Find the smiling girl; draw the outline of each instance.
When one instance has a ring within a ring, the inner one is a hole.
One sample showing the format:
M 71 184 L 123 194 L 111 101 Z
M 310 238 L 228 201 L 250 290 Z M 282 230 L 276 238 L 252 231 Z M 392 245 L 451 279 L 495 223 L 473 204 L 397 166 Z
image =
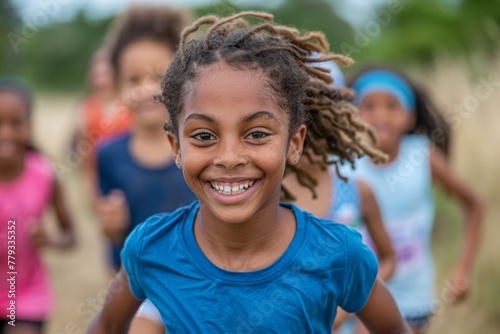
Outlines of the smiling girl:
M 362 244 L 360 235 L 351 228 L 312 216 L 291 204 L 281 204 L 282 180 L 287 168 L 296 168 L 305 144 L 322 157 L 321 164 L 327 165 L 329 153 L 349 162 L 364 154 L 381 161 L 381 155 L 362 141 L 362 135 L 368 133 L 367 127 L 357 118 L 348 93 L 335 90 L 327 84 L 332 80 L 322 70 L 305 66 L 312 50 L 326 54 L 316 61 L 335 60 L 347 66 L 351 59 L 329 53 L 326 41 L 321 33 L 299 34 L 297 30 L 267 23 L 253 27 L 239 17 L 250 16 L 272 21 L 272 15 L 262 13 L 244 12 L 225 19 L 209 16 L 202 18 L 184 30 L 179 48 L 163 80 L 162 98 L 169 112 L 169 138 L 177 164 L 198 201 L 171 214 L 153 216 L 137 227 L 128 238 L 122 253 L 123 267 L 111 285 L 107 303 L 90 328 L 89 333 L 121 333 L 143 299 L 148 298 L 158 309 L 169 333 L 330 333 L 338 306 L 357 314 L 374 333 L 410 333 L 387 289 L 377 279 L 377 263 L 374 254 Z M 203 24 L 212 24 L 204 35 L 187 42 L 187 38 Z M 306 174 L 297 173 L 302 183 Z
M 0 76 L 0 227 L 0 259 L 3 271 L 0 277 L 0 333 L 11 334 L 39 334 L 43 332 L 44 325 L 52 313 L 54 302 L 54 295 L 52 290 L 50 276 L 42 258 L 42 250 L 47 249 L 67 250 L 75 245 L 75 236 L 72 220 L 64 199 L 62 186 L 50 161 L 32 147 L 32 121 L 33 105 L 31 95 L 27 88 L 15 79 Z M 54 209 L 58 231 L 50 234 L 45 227 L 43 216 L 49 208 Z

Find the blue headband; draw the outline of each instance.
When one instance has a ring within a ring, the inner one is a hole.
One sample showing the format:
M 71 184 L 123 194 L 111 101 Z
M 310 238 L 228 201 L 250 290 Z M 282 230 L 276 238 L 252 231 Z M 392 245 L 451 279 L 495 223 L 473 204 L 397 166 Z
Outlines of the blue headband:
M 401 77 L 391 72 L 382 70 L 373 70 L 363 74 L 352 84 L 356 94 L 356 104 L 359 106 L 362 101 L 368 94 L 380 92 L 387 93 L 395 97 L 399 102 L 404 110 L 410 113 L 414 112 L 416 106 L 415 97 L 412 89 L 408 83 Z

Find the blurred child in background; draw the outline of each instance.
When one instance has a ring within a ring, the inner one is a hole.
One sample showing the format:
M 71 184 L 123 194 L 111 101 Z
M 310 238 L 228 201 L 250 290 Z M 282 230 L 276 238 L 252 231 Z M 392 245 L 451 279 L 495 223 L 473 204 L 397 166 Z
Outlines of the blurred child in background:
M 80 123 L 73 144 L 73 149 L 78 152 L 84 148 L 90 147 L 90 151 L 80 152 L 84 157 L 84 173 L 89 194 L 92 201 L 96 198 L 97 192 L 94 185 L 96 184 L 96 158 L 97 146 L 108 140 L 115 138 L 129 131 L 132 125 L 132 117 L 128 108 L 118 100 L 114 80 L 109 51 L 106 46 L 101 46 L 94 54 L 91 60 L 87 76 L 87 80 L 91 90 L 90 95 L 82 102 L 81 107 Z
M 165 108 L 161 103 L 155 103 L 153 96 L 159 94 L 161 78 L 167 69 L 178 46 L 181 32 L 185 19 L 182 13 L 165 6 L 133 6 L 119 17 L 115 25 L 112 37 L 111 58 L 119 98 L 132 112 L 134 122 L 132 131 L 117 139 L 107 143 L 100 148 L 98 154 L 98 168 L 99 184 L 102 196 L 98 201 L 98 212 L 104 232 L 111 243 L 111 257 L 113 270 L 118 270 L 121 264 L 120 255 L 124 240 L 134 227 L 151 215 L 162 212 L 171 212 L 181 206 L 191 203 L 195 198 L 183 179 L 182 173 L 174 163 L 171 147 L 167 139 L 163 126 L 168 117 Z M 148 308 L 143 308 L 139 314 L 149 318 Z M 137 319 L 132 327 L 138 322 L 148 322 L 148 319 Z
M 353 227 L 364 235 L 369 235 L 375 246 L 373 250 L 377 255 L 379 262 L 379 278 L 386 282 L 392 275 L 396 264 L 395 253 L 389 236 L 384 226 L 376 199 L 370 187 L 364 182 L 360 180 L 343 180 L 338 176 L 334 163 L 326 169 L 318 162 L 324 160 L 334 161 L 336 156 L 319 155 L 312 151 L 305 151 L 297 166 L 302 170 L 313 176 L 315 180 L 303 178 L 301 183 L 294 173 L 294 169 L 290 168 L 283 181 L 283 186 L 295 197 L 290 201 L 299 207 L 318 216 Z M 349 92 L 345 88 L 345 79 L 339 67 L 331 61 L 322 63 L 310 64 L 310 66 L 328 69 L 329 73 L 338 92 L 348 96 Z M 337 329 L 350 315 L 339 309 L 335 322 L 334 328 Z M 354 319 L 344 325 L 338 333 L 354 333 L 355 323 Z M 306 188 L 312 189 L 313 182 L 316 186 L 314 193 Z
M 50 162 L 34 149 L 31 144 L 31 125 L 32 103 L 30 93 L 18 82 L 9 78 L 0 78 L 0 221 L 2 230 L 0 234 L 0 259 L 3 270 L 0 282 L 0 306 L 2 310 L 0 317 L 0 333 L 11 334 L 33 334 L 42 333 L 42 328 L 52 311 L 54 299 L 48 276 L 40 254 L 42 249 L 47 248 L 67 249 L 74 245 L 75 241 L 74 231 L 68 211 L 64 203 L 61 187 Z M 42 223 L 43 214 L 50 207 L 54 208 L 60 233 L 53 236 L 46 233 Z
M 465 210 L 466 223 L 464 244 L 451 283 L 451 289 L 455 299 L 460 300 L 467 295 L 470 284 L 470 276 L 478 245 L 483 212 L 481 201 L 471 188 L 458 176 L 447 162 L 445 154 L 448 148 L 449 128 L 442 116 L 438 114 L 423 92 L 402 75 L 383 69 L 373 69 L 362 72 L 354 78 L 352 86 L 356 93 L 360 116 L 374 129 L 379 149 L 388 155 L 390 161 L 384 165 L 376 165 L 364 158 L 357 162 L 354 175 L 369 184 L 375 194 L 380 206 L 384 222 L 393 242 L 397 256 L 397 263 L 395 275 L 388 283 L 401 311 L 411 325 L 416 333 L 423 333 L 434 310 L 436 300 L 433 261 L 431 250 L 431 234 L 434 218 L 434 204 L 431 184 L 436 183 L 459 200 Z

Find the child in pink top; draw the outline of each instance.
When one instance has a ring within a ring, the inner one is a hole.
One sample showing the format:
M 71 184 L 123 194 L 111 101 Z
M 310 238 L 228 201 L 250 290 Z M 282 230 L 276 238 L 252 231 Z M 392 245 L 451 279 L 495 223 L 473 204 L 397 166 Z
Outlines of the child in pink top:
M 0 333 L 14 334 L 19 333 L 34 334 L 41 333 L 43 324 L 52 311 L 53 297 L 48 276 L 40 256 L 40 249 L 44 247 L 67 248 L 73 245 L 75 240 L 72 225 L 64 203 L 60 188 L 51 165 L 47 160 L 30 147 L 30 126 L 31 100 L 29 94 L 20 84 L 12 80 L 0 78 Z M 57 237 L 53 238 L 46 234 L 42 225 L 42 219 L 45 209 L 53 205 L 61 232 Z

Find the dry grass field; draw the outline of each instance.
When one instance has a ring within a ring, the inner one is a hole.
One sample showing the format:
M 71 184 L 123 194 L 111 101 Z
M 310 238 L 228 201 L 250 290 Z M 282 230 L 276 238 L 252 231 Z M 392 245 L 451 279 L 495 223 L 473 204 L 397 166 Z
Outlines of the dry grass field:
M 500 333 L 500 249 L 500 200 L 500 112 L 500 67 L 491 66 L 480 75 L 461 72 L 462 64 L 443 61 L 434 68 L 418 74 L 432 89 L 432 95 L 441 109 L 453 119 L 453 145 L 451 162 L 461 176 L 474 186 L 477 191 L 485 200 L 488 208 L 479 256 L 473 275 L 473 289 L 467 301 L 457 305 L 451 304 L 446 297 L 446 280 L 452 269 L 460 246 L 463 222 L 460 207 L 452 201 L 441 191 L 436 191 L 437 214 L 433 245 L 436 258 L 438 297 L 438 312 L 431 324 L 429 334 L 447 333 L 458 334 L 495 334 Z M 67 150 L 77 112 L 78 98 L 72 96 L 44 95 L 37 97 L 35 119 L 35 137 L 39 147 L 61 165 L 67 166 L 61 176 L 68 203 L 72 211 L 79 238 L 78 248 L 65 254 L 48 251 L 45 256 L 57 295 L 57 308 L 47 328 L 47 334 L 72 334 L 83 333 L 90 319 L 104 302 L 104 292 L 109 278 L 106 271 L 103 240 L 100 235 L 97 222 L 84 195 L 85 188 L 81 180 L 81 172 L 78 167 L 68 166 L 75 157 Z M 484 88 L 489 92 L 486 98 L 484 93 L 474 109 L 474 97 L 483 80 L 499 82 Z M 467 112 L 451 112 L 452 105 L 469 103 Z M 47 218 L 48 229 L 54 227 L 50 213 Z

